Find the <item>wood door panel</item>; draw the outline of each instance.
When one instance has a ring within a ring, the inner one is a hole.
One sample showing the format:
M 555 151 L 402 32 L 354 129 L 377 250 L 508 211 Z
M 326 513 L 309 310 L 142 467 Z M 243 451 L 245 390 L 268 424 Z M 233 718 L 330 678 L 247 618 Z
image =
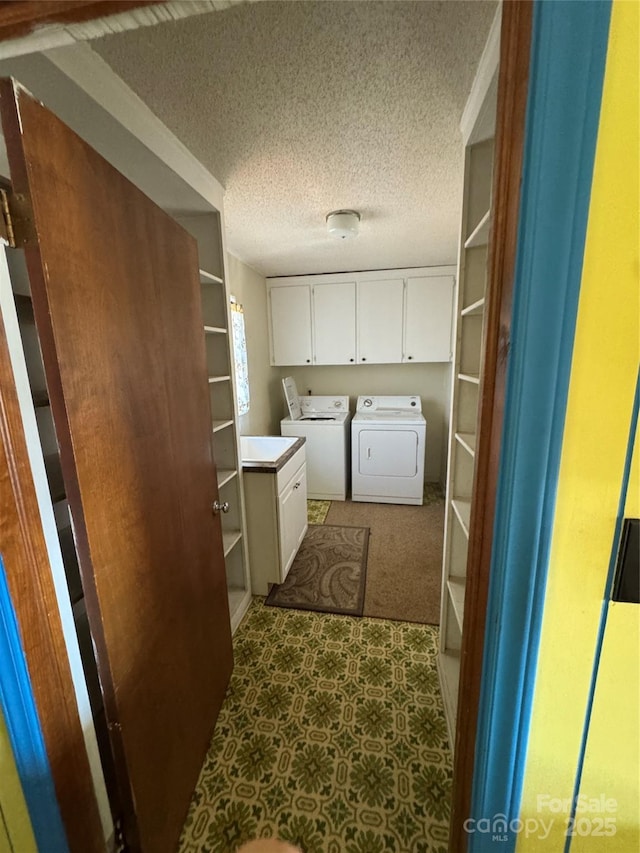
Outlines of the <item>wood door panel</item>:
M 3 80 L 0 88 L 3 120 L 15 192 L 29 195 L 38 240 L 25 247 L 34 307 L 68 496 L 123 801 L 130 841 L 148 851 L 174 849 L 233 665 L 220 524 L 210 508 L 218 493 L 211 449 L 211 428 L 195 240 L 26 92 Z

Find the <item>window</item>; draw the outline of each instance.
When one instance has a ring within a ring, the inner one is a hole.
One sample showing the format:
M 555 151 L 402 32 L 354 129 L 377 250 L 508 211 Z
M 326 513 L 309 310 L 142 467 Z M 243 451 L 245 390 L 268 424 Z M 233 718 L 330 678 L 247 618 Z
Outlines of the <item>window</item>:
M 231 296 L 232 339 L 238 404 L 238 413 L 241 417 L 249 412 L 250 404 L 250 399 L 247 354 L 245 328 L 243 307 Z

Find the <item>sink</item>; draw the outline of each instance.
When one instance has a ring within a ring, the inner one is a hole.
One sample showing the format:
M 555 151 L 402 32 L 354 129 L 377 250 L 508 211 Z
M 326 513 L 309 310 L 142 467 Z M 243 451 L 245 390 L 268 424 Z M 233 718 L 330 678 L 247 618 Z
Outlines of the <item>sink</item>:
M 296 437 L 274 436 L 240 436 L 240 442 L 241 458 L 243 463 L 276 463 L 281 456 L 292 448 L 298 439 Z

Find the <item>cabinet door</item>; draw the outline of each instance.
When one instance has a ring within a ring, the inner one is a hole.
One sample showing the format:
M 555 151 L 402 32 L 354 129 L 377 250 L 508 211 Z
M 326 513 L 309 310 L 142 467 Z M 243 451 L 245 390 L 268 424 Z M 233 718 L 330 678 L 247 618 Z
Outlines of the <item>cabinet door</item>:
M 49 111 L 10 79 L 0 83 L 2 119 L 14 191 L 27 198 L 35 235 L 25 248 L 33 305 L 73 526 L 91 632 L 95 647 L 128 847 L 148 851 L 171 850 L 176 846 L 232 669 L 232 649 L 220 521 L 210 510 L 218 492 L 211 452 L 211 430 L 196 241 Z
M 303 464 L 279 498 L 280 565 L 281 571 L 281 582 L 283 582 L 293 561 L 307 529 L 307 503 L 306 464 Z
M 312 364 L 311 311 L 311 288 L 309 284 L 289 286 L 274 286 L 269 289 L 269 299 L 271 326 L 272 364 L 286 366 Z
M 442 362 L 449 361 L 451 357 L 451 342 L 454 288 L 454 278 L 450 276 L 422 276 L 408 278 L 406 284 L 405 307 L 405 329 L 404 362 Z
M 314 363 L 323 365 L 356 363 L 356 282 L 341 282 L 313 285 L 314 358 Z
M 358 282 L 357 293 L 358 363 L 400 363 L 402 359 L 403 327 L 403 301 L 404 281 L 401 277 L 392 279 Z

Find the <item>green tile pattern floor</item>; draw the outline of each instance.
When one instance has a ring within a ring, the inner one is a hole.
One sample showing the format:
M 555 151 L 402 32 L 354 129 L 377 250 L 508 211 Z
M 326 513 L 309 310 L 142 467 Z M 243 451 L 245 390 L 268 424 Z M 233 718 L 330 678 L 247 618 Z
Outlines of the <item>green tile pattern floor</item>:
M 324 524 L 327 515 L 331 505 L 331 501 L 325 500 L 308 499 L 307 502 L 307 508 L 308 524 Z
M 261 599 L 255 599 L 234 638 L 235 669 L 181 839 L 181 853 L 221 853 L 234 850 L 245 841 L 260 836 L 276 836 L 299 845 L 307 853 L 446 853 L 452 773 L 446 726 L 436 671 L 437 627 L 407 623 L 321 614 L 264 607 Z

